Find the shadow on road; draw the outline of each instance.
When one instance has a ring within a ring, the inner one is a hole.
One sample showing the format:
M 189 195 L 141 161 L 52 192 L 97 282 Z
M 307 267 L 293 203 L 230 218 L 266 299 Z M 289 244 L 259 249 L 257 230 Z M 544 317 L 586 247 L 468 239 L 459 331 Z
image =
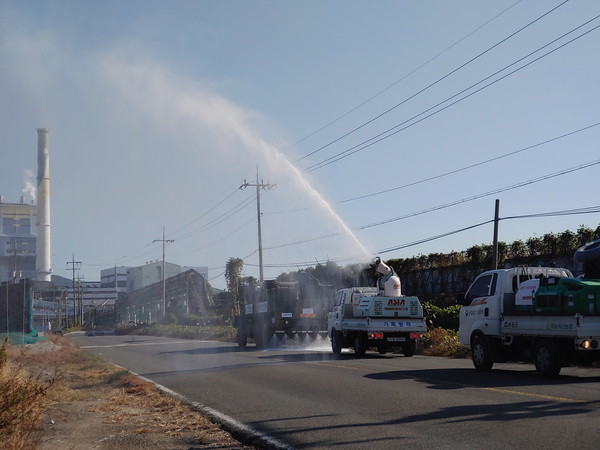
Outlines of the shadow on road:
M 526 371 L 496 370 L 483 373 L 473 369 L 459 368 L 437 368 L 435 369 L 411 370 L 404 370 L 367 374 L 364 378 L 383 381 L 388 381 L 409 379 L 428 384 L 430 389 L 448 390 L 473 387 L 490 388 L 507 388 L 521 386 L 532 386 L 561 385 L 589 383 L 600 383 L 600 376 L 586 377 L 580 377 L 568 375 L 562 375 L 556 378 L 544 378 L 538 375 L 533 369 Z
M 538 419 L 546 417 L 574 417 L 578 415 L 585 415 L 597 410 L 597 402 L 571 403 L 549 400 L 486 404 L 467 404 L 444 407 L 432 411 L 415 414 L 405 414 L 400 408 L 394 416 L 386 420 L 378 421 L 367 420 L 363 422 L 339 421 L 343 413 L 332 417 L 329 422 L 321 421 L 317 424 L 309 420 L 312 426 L 300 425 L 306 423 L 306 417 L 279 417 L 279 421 L 290 421 L 290 429 L 274 428 L 270 427 L 270 421 L 260 421 L 248 422 L 252 427 L 263 430 L 279 439 L 284 440 L 292 434 L 306 434 L 316 436 L 325 431 L 338 438 L 335 442 L 311 440 L 310 447 L 342 447 L 361 444 L 370 444 L 369 448 L 376 448 L 376 444 L 379 440 L 371 436 L 363 441 L 351 439 L 356 435 L 356 430 L 364 429 L 366 433 L 371 433 L 379 427 L 389 430 L 379 443 L 384 446 L 385 441 L 393 441 L 398 443 L 407 438 L 412 439 L 411 433 L 406 431 L 411 429 L 402 426 L 413 423 L 424 424 L 431 422 L 433 427 L 435 423 L 455 424 L 467 422 L 514 422 L 522 425 L 526 419 Z M 348 440 L 340 440 L 339 430 L 348 430 Z

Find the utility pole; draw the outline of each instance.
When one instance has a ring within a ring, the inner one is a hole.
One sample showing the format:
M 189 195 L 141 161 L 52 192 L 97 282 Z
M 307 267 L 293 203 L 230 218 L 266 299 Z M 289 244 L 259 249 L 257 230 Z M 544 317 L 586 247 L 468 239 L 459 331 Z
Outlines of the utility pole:
M 493 249 L 492 262 L 494 270 L 498 269 L 498 238 L 499 216 L 499 199 L 495 199 L 495 211 L 494 226 L 493 245 Z
M 256 186 L 257 210 L 258 234 L 259 267 L 259 280 L 261 287 L 264 280 L 263 269 L 262 241 L 261 213 L 260 204 L 260 189 L 271 189 L 277 185 L 266 183 L 266 184 L 261 180 L 259 183 L 258 166 L 257 164 L 256 175 L 256 183 L 254 184 L 248 183 L 245 179 L 244 182 L 239 188 L 242 189 L 251 186 Z
M 80 269 L 76 266 L 81 264 L 81 262 L 79 261 L 75 261 L 74 258 L 74 254 L 72 254 L 72 261 L 67 262 L 67 267 L 70 263 L 73 266 L 71 267 L 72 273 L 72 282 L 73 304 L 73 324 L 77 323 L 76 322 L 76 300 L 75 277 L 75 271 Z M 66 313 L 67 318 L 69 317 L 68 313 Z M 68 319 L 67 321 L 67 327 L 68 325 Z
M 165 239 L 165 228 L 163 227 L 162 239 L 153 240 L 153 243 L 158 242 L 162 242 L 162 268 L 161 272 L 162 282 L 162 314 L 164 320 L 166 317 L 166 289 L 165 266 L 165 247 L 167 243 L 174 243 L 174 240 L 169 240 Z
M 85 279 L 78 274 L 77 279 L 78 297 L 78 301 L 77 303 L 79 308 L 79 312 L 78 317 L 81 325 L 83 325 L 84 321 L 83 302 L 83 290 L 82 283 Z

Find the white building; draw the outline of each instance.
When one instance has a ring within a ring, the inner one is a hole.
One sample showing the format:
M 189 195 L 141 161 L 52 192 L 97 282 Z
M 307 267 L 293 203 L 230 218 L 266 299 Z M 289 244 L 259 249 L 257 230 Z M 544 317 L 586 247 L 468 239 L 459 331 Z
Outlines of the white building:
M 123 266 L 115 267 L 113 268 L 101 270 L 101 288 L 115 288 L 116 286 L 118 292 L 125 292 L 127 288 L 127 280 L 128 272 L 130 268 Z
M 154 261 L 138 267 L 133 268 L 129 268 L 127 275 L 127 291 L 130 292 L 137 290 L 158 282 L 162 281 L 162 261 Z M 181 273 L 181 266 L 171 263 L 165 262 L 165 279 L 172 277 Z

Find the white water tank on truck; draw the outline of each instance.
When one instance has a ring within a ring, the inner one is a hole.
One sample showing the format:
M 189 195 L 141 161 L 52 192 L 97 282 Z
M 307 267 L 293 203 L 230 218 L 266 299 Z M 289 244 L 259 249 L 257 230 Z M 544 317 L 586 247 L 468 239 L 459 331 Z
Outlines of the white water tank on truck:
M 378 257 L 374 260 L 375 266 L 375 270 L 384 276 L 378 280 L 378 287 L 380 295 L 391 297 L 401 297 L 401 283 L 399 278 L 393 269 L 381 261 L 382 260 Z

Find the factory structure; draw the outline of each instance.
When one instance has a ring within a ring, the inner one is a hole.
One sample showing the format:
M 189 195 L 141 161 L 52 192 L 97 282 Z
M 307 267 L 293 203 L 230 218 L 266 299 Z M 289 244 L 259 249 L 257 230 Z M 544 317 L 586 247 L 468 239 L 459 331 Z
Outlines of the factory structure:
M 138 267 L 113 267 L 100 271 L 100 281 L 86 281 L 77 276 L 74 269 L 71 279 L 52 274 L 51 247 L 50 176 L 48 129 L 40 127 L 37 131 L 38 160 L 36 194 L 28 204 L 22 196 L 17 203 L 6 202 L 0 194 L 0 338 L 17 334 L 34 338 L 38 331 L 51 330 L 78 323 L 82 324 L 96 316 L 112 315 L 113 320 L 156 321 L 169 310 L 178 314 L 207 312 L 209 301 L 205 286 L 208 273 L 208 267 L 185 267 L 161 261 L 152 261 Z M 146 295 L 138 295 L 145 289 Z
M 36 205 L 24 203 L 23 196 L 20 203 L 5 203 L 3 197 L 0 196 L 0 281 L 15 281 L 21 278 L 36 278 Z
M 38 166 L 36 195 L 37 203 L 26 204 L 22 196 L 20 203 L 4 203 L 4 199 L 0 195 L 0 281 L 15 281 L 22 278 L 27 278 L 39 281 L 51 282 L 50 199 L 50 187 L 48 139 L 48 129 L 40 127 L 37 131 L 38 137 Z

